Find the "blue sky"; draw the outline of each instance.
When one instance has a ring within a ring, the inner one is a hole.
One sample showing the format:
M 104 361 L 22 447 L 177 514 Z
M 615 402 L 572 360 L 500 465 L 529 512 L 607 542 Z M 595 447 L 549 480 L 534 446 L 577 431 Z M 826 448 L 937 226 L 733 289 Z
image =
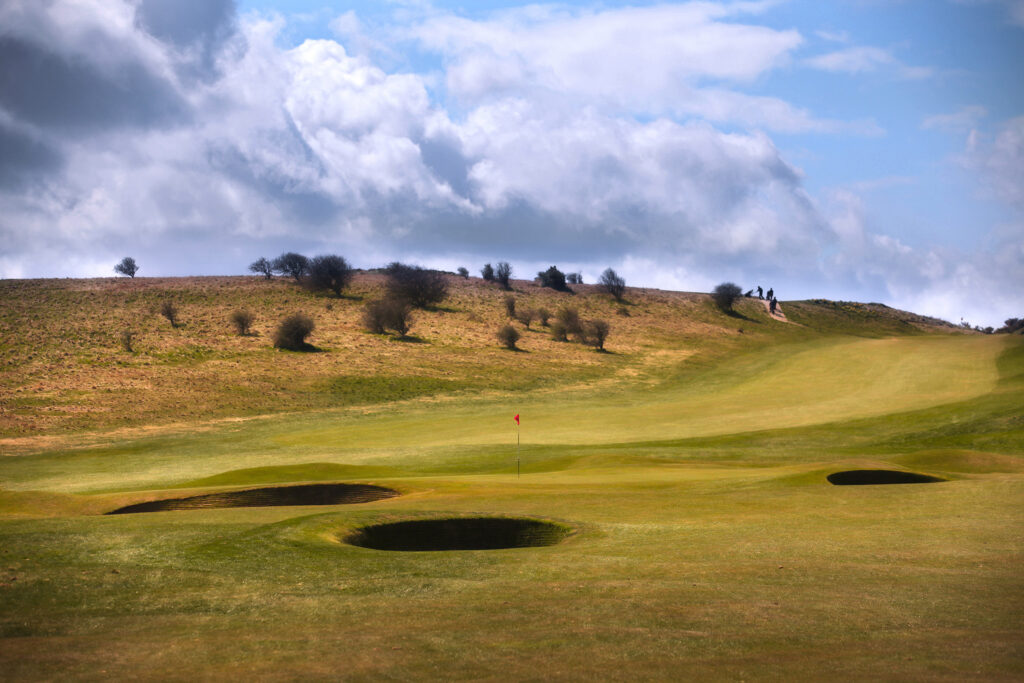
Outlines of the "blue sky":
M 776 286 L 784 298 L 822 297 L 879 301 L 956 321 L 993 324 L 1024 313 L 1024 60 L 1024 3 L 1020 0 L 873 0 L 657 3 L 351 2 L 248 0 L 13 0 L 0 8 L 0 204 L 0 277 L 106 275 L 124 250 L 135 255 L 147 274 L 240 273 L 253 258 L 287 249 L 341 253 L 363 267 L 399 258 L 450 269 L 508 259 L 522 278 L 553 262 L 593 279 L 609 264 L 636 284 L 703 291 L 724 280 Z

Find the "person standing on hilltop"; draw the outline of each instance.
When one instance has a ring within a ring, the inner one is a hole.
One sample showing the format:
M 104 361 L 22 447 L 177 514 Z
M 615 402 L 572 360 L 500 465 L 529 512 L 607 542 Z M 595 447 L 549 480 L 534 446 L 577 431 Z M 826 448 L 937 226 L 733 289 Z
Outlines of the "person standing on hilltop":
M 774 297 L 774 292 L 773 288 L 770 288 L 767 292 L 767 298 L 770 302 Z
M 764 298 L 763 294 L 763 290 L 761 286 L 757 286 L 756 288 L 758 293 L 758 296 L 759 300 L 763 300 Z

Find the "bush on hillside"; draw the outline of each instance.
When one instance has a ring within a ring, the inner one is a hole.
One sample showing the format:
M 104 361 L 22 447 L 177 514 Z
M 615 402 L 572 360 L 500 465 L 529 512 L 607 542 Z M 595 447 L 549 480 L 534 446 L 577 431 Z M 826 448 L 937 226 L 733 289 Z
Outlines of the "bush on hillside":
M 538 281 L 542 287 L 546 287 L 554 289 L 557 291 L 567 291 L 566 279 L 564 274 L 555 266 L 552 266 L 545 271 L 538 272 Z
M 551 312 L 547 309 L 541 306 L 536 312 L 537 318 L 540 322 L 542 326 L 546 327 L 549 325 L 549 321 L 552 316 Z
M 114 266 L 114 270 L 116 273 L 125 275 L 133 278 L 138 271 L 139 267 L 133 257 L 124 257 L 119 263 Z
M 607 268 L 602 274 L 599 282 L 601 289 L 614 297 L 616 301 L 621 301 L 625 291 L 625 280 L 621 277 L 611 268 Z
M 610 326 L 606 321 L 598 319 L 599 320 L 589 320 L 584 325 L 583 341 L 588 345 L 593 346 L 599 350 L 604 350 L 604 345 L 610 331 Z
M 463 267 L 459 267 L 457 270 L 457 274 L 465 279 L 469 279 L 469 272 L 467 268 Z
M 173 328 L 176 328 L 178 324 L 178 311 L 175 305 L 170 301 L 164 301 L 161 305 L 159 310 L 160 314 L 168 320 Z
M 363 322 L 368 331 L 378 334 L 383 334 L 388 330 L 392 330 L 403 337 L 408 333 L 412 323 L 412 307 L 405 302 L 393 299 L 383 299 L 369 302 L 364 309 Z
M 529 329 L 532 322 L 536 317 L 536 311 L 528 308 L 520 308 L 516 313 L 515 318 L 528 329 Z
M 481 270 L 481 275 L 484 280 L 489 282 L 494 281 L 495 277 L 495 273 L 493 268 L 490 263 L 486 263 Z
M 724 312 L 732 312 L 734 303 L 742 296 L 742 291 L 739 286 L 730 282 L 726 282 L 716 286 L 711 295 L 712 298 L 718 307 Z
M 995 333 L 1008 334 L 1019 333 L 1024 334 L 1024 318 L 1011 318 L 1004 321 L 1004 326 L 996 330 Z
M 273 342 L 275 348 L 296 351 L 306 350 L 308 346 L 306 339 L 315 328 L 313 320 L 304 314 L 296 313 L 284 319 L 275 332 Z
M 337 255 L 319 255 L 310 260 L 307 267 L 308 275 L 305 285 L 312 291 L 329 290 L 339 297 L 342 290 L 348 286 L 353 276 L 353 271 L 345 259 Z
M 506 324 L 499 329 L 497 333 L 498 340 L 508 349 L 513 350 L 517 348 L 516 343 L 520 337 L 519 333 L 510 325 Z
M 124 329 L 119 336 L 119 341 L 123 350 L 130 353 L 133 352 L 133 343 L 134 333 L 129 329 Z
M 582 341 L 583 333 L 583 329 L 577 308 L 563 307 L 556 313 L 556 317 L 563 329 L 565 335 L 574 335 Z
M 515 298 L 511 295 L 506 295 L 503 300 L 506 312 L 508 318 L 514 318 L 516 313 L 516 303 Z
M 250 333 L 252 324 L 254 321 L 254 315 L 250 312 L 244 309 L 240 309 L 233 312 L 229 318 L 239 336 L 246 336 Z
M 448 294 L 448 285 L 443 274 L 437 271 L 404 264 L 397 262 L 393 262 L 386 267 L 385 272 L 387 279 L 387 289 L 389 298 L 407 302 L 411 306 L 418 308 L 424 308 L 444 301 Z
M 550 328 L 551 338 L 555 341 L 564 342 L 568 340 L 565 324 L 557 320 L 551 323 Z

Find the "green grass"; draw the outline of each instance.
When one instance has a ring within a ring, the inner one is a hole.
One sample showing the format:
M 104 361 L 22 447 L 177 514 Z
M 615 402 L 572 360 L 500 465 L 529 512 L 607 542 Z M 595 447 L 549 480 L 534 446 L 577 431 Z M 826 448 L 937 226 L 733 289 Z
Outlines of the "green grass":
M 312 407 L 239 419 L 62 435 L 0 459 L 0 667 L 6 680 L 58 678 L 434 678 L 635 680 L 648 678 L 779 679 L 1019 680 L 1024 674 L 1024 576 L 1024 339 L 941 333 L 906 315 L 845 304 L 784 304 L 793 325 L 770 324 L 751 306 L 745 322 L 727 319 L 697 299 L 633 293 L 629 332 L 609 366 L 596 354 L 539 345 L 510 361 L 496 349 L 477 349 L 435 336 L 373 374 L 352 374 L 336 363 L 289 390 L 322 397 Z M 488 551 L 399 553 L 352 547 L 339 540 L 363 525 L 442 516 L 520 516 L 553 521 L 575 531 L 561 545 Z M 198 510 L 105 517 L 102 513 L 134 502 L 227 488 L 319 481 L 364 482 L 396 488 L 402 497 L 352 506 Z M 826 483 L 830 472 L 867 468 L 907 469 L 948 479 L 938 484 L 838 487 Z M 517 479 L 514 413 L 522 415 L 521 477 Z M 486 367 L 522 384 L 483 384 Z M 200 367 L 221 362 L 219 346 L 216 355 L 187 361 Z M 581 307 L 599 310 L 605 303 L 578 295 Z M 461 304 L 467 315 L 487 315 L 468 301 Z M 341 335 L 331 349 L 362 341 Z M 564 365 L 553 381 L 542 369 Z M 668 313 L 688 316 L 675 329 Z

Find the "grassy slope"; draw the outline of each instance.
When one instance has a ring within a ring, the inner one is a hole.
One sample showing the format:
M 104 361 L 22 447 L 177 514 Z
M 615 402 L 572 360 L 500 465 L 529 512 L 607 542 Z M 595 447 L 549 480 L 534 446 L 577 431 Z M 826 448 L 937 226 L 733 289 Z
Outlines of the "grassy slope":
M 1024 346 L 1019 339 L 922 333 L 898 313 L 821 304 L 786 304 L 787 315 L 805 326 L 770 324 L 750 301 L 743 321 L 719 315 L 694 295 L 631 292 L 633 316 L 614 319 L 608 357 L 527 334 L 528 355 L 495 352 L 488 333 L 501 295 L 470 283 L 450 311 L 422 314 L 424 344 L 408 345 L 393 359 L 388 341 L 360 334 L 339 310 L 356 302 L 335 303 L 338 325 L 323 331 L 329 354 L 283 355 L 214 331 L 209 338 L 248 346 L 239 351 L 254 376 L 305 367 L 309 387 L 324 370 L 375 374 L 439 378 L 451 357 L 463 360 L 448 378 L 459 390 L 409 402 L 331 409 L 322 389 L 274 400 L 290 412 L 235 423 L 182 417 L 194 427 L 102 431 L 115 426 L 145 424 L 166 399 L 145 396 L 145 410 L 95 422 L 49 422 L 26 403 L 15 408 L 17 425 L 32 424 L 33 439 L 7 442 L 8 451 L 31 455 L 0 459 L 0 663 L 11 678 L 121 676 L 258 675 L 531 678 L 710 676 L 717 678 L 816 678 L 831 670 L 847 678 L 1018 679 L 1023 673 L 1021 632 L 1024 495 Z M 580 532 L 564 545 L 548 548 L 456 553 L 382 553 L 339 544 L 344 530 L 369 521 L 431 514 L 439 511 L 527 514 L 566 520 Z M 367 481 L 395 486 L 408 496 L 347 508 L 236 509 L 104 517 L 94 515 L 125 503 L 211 487 L 317 480 Z M 903 467 L 945 476 L 949 483 L 906 487 L 831 487 L 823 481 L 828 471 L 859 466 Z M 177 387 L 153 350 L 129 359 L 154 387 Z M 522 413 L 524 477 L 515 480 L 510 415 Z M 203 359 L 185 364 L 199 377 L 233 376 L 233 366 Z M 614 306 L 599 297 L 577 296 L 572 303 L 603 315 Z M 493 372 L 514 388 L 504 393 L 471 378 Z M 359 342 L 382 354 L 372 367 L 357 363 Z M 31 387 L 28 374 L 5 377 L 5 389 Z M 244 415 L 250 407 L 239 403 L 219 415 Z M 52 343 L 33 351 L 9 351 L 51 357 Z M 107 398 L 74 399 L 87 408 Z M 287 297 L 306 296 L 274 283 Z M 223 311 L 209 311 L 211 330 Z

